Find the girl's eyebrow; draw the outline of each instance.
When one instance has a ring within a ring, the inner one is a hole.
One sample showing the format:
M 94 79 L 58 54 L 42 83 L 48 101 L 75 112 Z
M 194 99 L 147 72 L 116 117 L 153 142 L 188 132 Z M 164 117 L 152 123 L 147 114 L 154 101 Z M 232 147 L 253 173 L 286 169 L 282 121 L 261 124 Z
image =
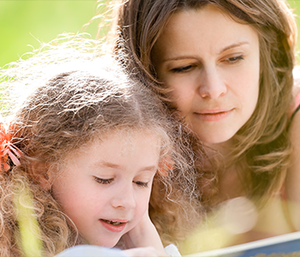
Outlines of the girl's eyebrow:
M 225 47 L 222 49 L 221 50 L 219 53 L 220 55 L 221 53 L 234 48 L 247 44 L 251 44 L 247 41 L 242 41 L 244 42 L 235 43 Z
M 105 161 L 98 161 L 100 162 L 96 162 L 94 165 L 94 166 L 101 167 L 107 167 L 116 169 L 120 169 L 121 167 L 120 165 L 113 163 Z
M 148 167 L 144 167 L 140 170 L 143 171 L 150 171 L 153 172 L 151 171 L 156 172 L 158 168 L 159 167 L 153 166 L 146 166 Z
M 122 166 L 117 164 L 105 161 L 103 161 L 95 163 L 95 166 L 102 167 L 107 167 L 115 169 L 121 169 L 122 167 Z M 142 167 L 141 171 L 156 171 L 157 169 L 157 167 L 153 165 L 149 165 L 151 166 Z

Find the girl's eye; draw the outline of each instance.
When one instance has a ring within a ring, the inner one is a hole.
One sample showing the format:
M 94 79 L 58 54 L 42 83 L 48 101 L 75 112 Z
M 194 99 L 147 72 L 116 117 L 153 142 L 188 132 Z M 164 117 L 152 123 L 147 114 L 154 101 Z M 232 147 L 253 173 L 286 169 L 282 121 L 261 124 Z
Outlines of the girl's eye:
M 244 59 L 245 58 L 241 55 L 239 56 L 237 56 L 226 58 L 225 61 L 226 62 L 233 64 L 238 62 L 239 61 Z
M 140 187 L 144 187 L 147 188 L 148 186 L 148 182 L 137 181 L 133 181 L 136 185 Z
M 182 73 L 186 72 L 190 70 L 195 66 L 193 65 L 187 65 L 189 66 L 180 67 L 171 69 L 172 72 L 177 73 Z
M 95 181 L 101 184 L 110 184 L 113 180 L 113 178 L 109 179 L 103 179 L 98 177 L 94 177 Z

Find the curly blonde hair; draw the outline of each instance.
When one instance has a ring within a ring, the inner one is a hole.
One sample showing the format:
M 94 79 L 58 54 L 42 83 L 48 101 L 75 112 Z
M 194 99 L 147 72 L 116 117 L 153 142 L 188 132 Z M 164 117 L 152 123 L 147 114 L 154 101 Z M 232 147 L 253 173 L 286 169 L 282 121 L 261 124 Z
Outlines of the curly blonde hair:
M 186 217 L 185 208 L 195 209 L 194 201 L 196 182 L 191 173 L 196 172 L 193 167 L 193 157 L 189 153 L 187 145 L 189 141 L 182 128 L 176 121 L 166 114 L 165 108 L 154 94 L 139 82 L 129 79 L 117 64 L 106 58 L 84 58 L 85 54 L 81 52 L 78 56 L 79 60 L 78 65 L 64 66 L 52 62 L 57 54 L 61 57 L 61 51 L 50 50 L 44 53 L 38 52 L 39 58 L 30 58 L 2 71 L 2 77 L 12 76 L 12 80 L 6 79 L 1 81 L 15 90 L 24 85 L 21 81 L 27 81 L 25 88 L 31 92 L 21 104 L 11 106 L 17 106 L 15 112 L 11 111 L 11 128 L 12 138 L 11 143 L 23 152 L 20 161 L 21 165 L 13 168 L 7 172 L 1 172 L 0 177 L 1 184 L 0 191 L 0 256 L 22 256 L 22 252 L 16 235 L 20 234 L 16 211 L 13 207 L 15 187 L 22 191 L 29 187 L 33 197 L 33 206 L 24 206 L 33 209 L 41 231 L 41 235 L 36 235 L 43 241 L 43 256 L 52 256 L 71 246 L 81 243 L 80 234 L 51 194 L 51 190 L 46 190 L 40 183 L 41 179 L 47 179 L 48 170 L 55 172 L 64 162 L 65 157 L 71 152 L 101 137 L 103 133 L 115 131 L 149 131 L 159 136 L 162 140 L 160 160 L 162 164 L 155 177 L 150 204 L 150 216 L 166 244 L 183 236 L 184 228 L 194 218 L 198 220 L 199 216 L 195 213 L 195 217 Z M 46 80 L 44 74 L 37 78 L 34 71 L 39 69 L 37 59 L 42 61 L 42 71 L 55 67 L 55 72 Z M 24 68 L 33 65 L 32 74 L 25 75 Z M 162 171 L 171 165 L 174 169 L 169 169 L 166 177 Z M 35 89 L 30 91 L 30 81 L 37 86 L 31 86 Z M 45 65 L 45 55 L 51 57 Z M 70 60 L 68 55 L 67 64 Z
M 119 10 L 118 24 L 116 32 L 117 40 L 115 44 L 115 55 L 122 60 L 124 52 L 129 58 L 124 62 L 124 67 L 138 71 L 136 77 L 143 81 L 151 81 L 152 89 L 173 109 L 168 96 L 168 89 L 164 88 L 163 83 L 159 82 L 151 58 L 152 51 L 155 44 L 172 14 L 185 9 L 199 9 L 206 5 L 213 5 L 226 13 L 237 22 L 250 25 L 257 31 L 259 37 L 260 51 L 260 83 L 258 104 L 252 116 L 233 138 L 235 143 L 231 153 L 232 158 L 229 163 L 236 164 L 243 163 L 241 175 L 247 197 L 260 199 L 266 198 L 279 191 L 282 186 L 289 163 L 291 145 L 286 130 L 289 112 L 293 102 L 292 95 L 293 79 L 292 72 L 295 62 L 295 44 L 297 36 L 297 29 L 292 12 L 283 0 L 172 0 L 168 1 L 160 0 L 124 0 Z M 210 199 L 218 187 L 218 172 L 214 167 L 209 175 L 211 186 L 211 194 L 202 197 L 203 201 Z M 199 187 L 205 185 L 199 181 Z

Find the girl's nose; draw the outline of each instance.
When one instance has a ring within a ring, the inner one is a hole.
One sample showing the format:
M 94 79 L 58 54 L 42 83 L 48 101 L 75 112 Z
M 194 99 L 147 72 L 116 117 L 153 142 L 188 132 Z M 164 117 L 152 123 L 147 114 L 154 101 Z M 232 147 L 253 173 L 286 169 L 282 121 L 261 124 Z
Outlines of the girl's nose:
M 136 207 L 135 192 L 131 182 L 131 185 L 128 185 L 121 187 L 115 191 L 111 201 L 112 206 L 115 208 L 119 208 L 132 209 Z
M 208 70 L 203 70 L 203 71 L 200 78 L 199 79 L 199 91 L 198 89 L 199 95 L 203 98 L 207 98 L 216 99 L 226 94 L 227 92 L 227 88 L 226 84 L 224 80 L 217 70 L 216 68 L 212 68 Z

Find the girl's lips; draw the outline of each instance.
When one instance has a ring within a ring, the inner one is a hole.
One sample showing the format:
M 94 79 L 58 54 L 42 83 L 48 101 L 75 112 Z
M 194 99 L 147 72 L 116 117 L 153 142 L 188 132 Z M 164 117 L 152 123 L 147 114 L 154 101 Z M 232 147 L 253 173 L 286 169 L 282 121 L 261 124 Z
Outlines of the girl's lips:
M 223 119 L 230 115 L 233 111 L 235 109 L 228 109 L 226 110 L 209 110 L 200 112 L 196 112 L 194 113 L 198 116 L 197 117 L 204 121 L 212 122 L 213 121 L 218 121 Z
M 101 219 L 99 220 L 103 227 L 112 232 L 116 232 L 118 233 L 123 231 L 128 222 L 127 220 L 111 220 Z

